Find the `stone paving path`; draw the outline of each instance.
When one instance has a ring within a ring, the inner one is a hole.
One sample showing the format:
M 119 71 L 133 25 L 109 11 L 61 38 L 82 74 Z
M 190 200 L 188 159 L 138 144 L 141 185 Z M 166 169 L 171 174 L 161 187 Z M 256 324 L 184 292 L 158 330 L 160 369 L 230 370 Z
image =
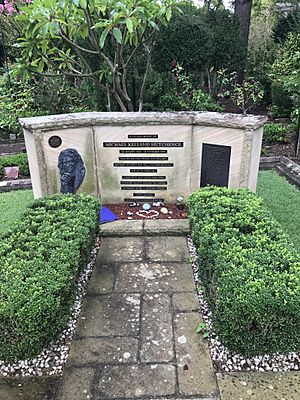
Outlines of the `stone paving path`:
M 58 395 L 58 400 L 109 399 L 149 399 L 157 398 L 186 399 L 190 398 L 213 399 L 219 398 L 215 376 L 213 372 L 207 344 L 195 331 L 201 320 L 191 267 L 188 261 L 189 255 L 185 237 L 153 237 L 142 236 L 138 237 L 111 238 L 107 237 L 103 238 L 73 343 L 71 347 L 68 365 Z

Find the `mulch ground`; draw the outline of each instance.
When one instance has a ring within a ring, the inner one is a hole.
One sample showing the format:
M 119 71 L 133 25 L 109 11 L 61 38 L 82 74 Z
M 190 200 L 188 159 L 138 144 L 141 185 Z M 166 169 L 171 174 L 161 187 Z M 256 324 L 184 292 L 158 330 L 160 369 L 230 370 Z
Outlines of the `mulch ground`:
M 175 204 L 167 204 L 159 206 L 152 206 L 150 210 L 148 211 L 143 210 L 141 203 L 135 206 L 129 206 L 129 203 L 123 203 L 119 204 L 104 204 L 103 206 L 108 208 L 117 216 L 119 220 L 138 220 L 161 219 L 187 219 L 187 209 L 185 206 L 183 210 L 179 210 Z M 165 214 L 160 211 L 162 207 L 166 208 L 169 213 Z

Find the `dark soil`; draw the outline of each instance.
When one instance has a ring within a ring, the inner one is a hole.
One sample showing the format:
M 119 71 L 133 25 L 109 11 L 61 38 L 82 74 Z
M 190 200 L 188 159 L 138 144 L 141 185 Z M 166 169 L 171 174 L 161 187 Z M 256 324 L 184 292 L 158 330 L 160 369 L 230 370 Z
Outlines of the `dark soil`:
M 262 150 L 262 156 L 266 157 L 271 156 L 285 156 L 299 164 L 300 164 L 300 152 L 297 157 L 295 157 L 296 135 L 291 133 L 288 137 L 287 143 L 263 143 Z
M 187 210 L 185 206 L 183 210 L 179 210 L 175 204 L 167 204 L 159 206 L 152 206 L 148 212 L 144 211 L 141 203 L 137 206 L 132 207 L 128 203 L 124 203 L 120 204 L 106 204 L 102 206 L 107 207 L 121 220 L 139 220 L 162 219 L 187 219 Z M 166 207 L 168 211 L 167 215 L 160 212 L 162 207 Z

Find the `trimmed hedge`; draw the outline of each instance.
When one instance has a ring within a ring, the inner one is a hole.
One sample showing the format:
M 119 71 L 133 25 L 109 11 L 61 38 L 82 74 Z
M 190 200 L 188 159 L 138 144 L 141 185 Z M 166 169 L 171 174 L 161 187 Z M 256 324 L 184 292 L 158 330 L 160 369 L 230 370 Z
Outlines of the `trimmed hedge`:
M 26 153 L 18 153 L 20 154 L 1 156 L 0 159 L 0 175 L 2 175 L 4 171 L 4 167 L 13 166 L 19 166 L 19 173 L 22 175 L 28 176 L 30 175 L 28 162 L 27 155 Z
M 272 218 L 259 197 L 246 189 L 232 190 L 225 188 L 207 187 L 194 192 L 188 200 L 189 212 L 193 240 L 198 252 L 200 268 L 199 272 L 206 296 L 212 308 L 213 324 L 220 339 L 230 350 L 249 356 L 258 355 L 267 353 L 296 351 L 300 349 L 300 257 L 291 247 L 288 239 L 277 222 Z
M 47 198 L 39 199 L 32 203 L 20 221 L 0 239 L 0 333 L 0 360 L 11 361 L 33 357 L 40 353 L 42 349 L 56 339 L 67 324 L 76 293 L 76 279 L 88 260 L 99 229 L 99 200 L 93 196 L 81 195 L 55 195 Z

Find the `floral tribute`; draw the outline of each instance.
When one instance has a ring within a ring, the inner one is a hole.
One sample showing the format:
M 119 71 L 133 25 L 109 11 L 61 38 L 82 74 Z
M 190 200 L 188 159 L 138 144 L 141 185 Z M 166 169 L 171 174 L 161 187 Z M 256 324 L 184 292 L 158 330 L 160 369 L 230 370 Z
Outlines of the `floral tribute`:
M 32 2 L 32 0 L 4 0 L 0 6 L 0 14 L 6 14 L 8 15 L 15 14 L 19 13 L 19 7 L 23 6 Z

